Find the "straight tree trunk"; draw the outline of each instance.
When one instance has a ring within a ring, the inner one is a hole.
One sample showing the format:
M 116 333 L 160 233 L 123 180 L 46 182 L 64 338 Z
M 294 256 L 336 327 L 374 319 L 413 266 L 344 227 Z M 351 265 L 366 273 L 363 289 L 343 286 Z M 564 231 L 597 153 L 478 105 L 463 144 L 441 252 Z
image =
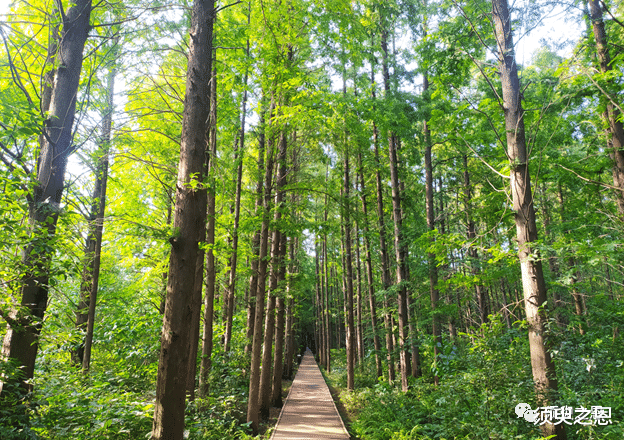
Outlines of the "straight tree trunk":
M 295 271 L 295 238 L 289 242 L 289 273 L 287 286 L 286 303 L 286 351 L 284 363 L 284 369 L 283 378 L 288 380 L 292 379 L 293 361 L 295 353 L 293 325 L 294 315 L 294 292 L 291 284 Z M 322 314 L 319 319 L 323 322 Z
M 346 283 L 345 299 L 346 317 L 346 343 L 347 365 L 347 390 L 352 391 L 355 387 L 354 377 L 355 373 L 355 332 L 354 307 L 353 273 L 352 250 L 351 231 L 350 208 L 350 166 L 348 141 L 345 134 L 344 168 L 343 203 L 343 214 L 345 258 L 344 274 Z
M 544 406 L 553 405 L 553 396 L 557 391 L 556 371 L 548 350 L 545 329 L 546 318 L 543 306 L 546 300 L 546 287 L 540 259 L 533 256 L 539 252 L 532 244 L 538 240 L 528 163 L 520 85 L 515 58 L 510 14 L 507 0 L 492 0 L 493 14 L 500 66 L 507 138 L 507 153 L 511 166 L 511 188 L 524 293 L 524 300 L 529 331 L 529 342 L 534 382 L 539 405 Z M 563 424 L 555 425 L 546 422 L 542 427 L 543 436 L 554 436 L 558 440 L 564 440 L 566 436 Z
M 401 209 L 401 196 L 399 186 L 397 144 L 398 140 L 394 134 L 391 133 L 389 142 L 390 164 L 392 195 L 392 200 L 394 216 L 394 234 L 396 265 L 396 271 L 398 312 L 399 346 L 402 391 L 408 391 L 408 376 L 411 370 L 409 359 L 407 355 L 407 345 L 409 337 L 408 329 L 407 306 L 407 292 L 406 287 L 407 281 L 406 274 L 406 260 L 404 251 L 402 218 Z
M 252 353 L 250 373 L 250 386 L 247 415 L 247 422 L 251 422 L 252 432 L 257 436 L 259 424 L 260 398 L 261 393 L 260 389 L 261 373 L 260 368 L 262 356 L 263 324 L 266 295 L 267 252 L 269 239 L 268 235 L 270 219 L 273 168 L 274 140 L 269 136 L 265 172 L 265 179 L 262 211 L 262 221 L 258 259 L 258 271 L 256 293 L 256 305 L 252 349 Z M 274 106 L 273 100 L 269 110 L 269 120 L 272 121 Z
M 381 175 L 381 165 L 379 153 L 379 136 L 376 124 L 373 121 L 373 143 L 374 149 L 376 185 L 377 195 L 377 207 L 380 247 L 382 270 L 382 283 L 384 291 L 384 299 L 383 303 L 384 309 L 384 322 L 386 341 L 388 372 L 388 379 L 391 384 L 395 379 L 395 368 L 393 358 L 394 346 L 392 336 L 391 313 L 390 315 L 388 300 L 388 291 L 391 284 L 389 259 L 386 242 L 386 238 L 385 219 L 383 203 L 383 189 Z M 374 73 L 374 60 L 371 60 L 371 73 L 372 95 L 374 101 L 376 98 Z M 388 75 L 384 71 L 384 77 Z
M 375 352 L 376 370 L 377 377 L 383 376 L 381 357 L 381 344 L 378 329 L 376 300 L 375 296 L 374 283 L 370 238 L 370 233 L 368 223 L 368 208 L 366 191 L 362 161 L 362 156 L 360 152 L 359 157 L 359 174 L 361 195 L 363 219 L 364 223 L 364 242 L 366 258 L 366 268 L 368 288 L 369 304 L 371 319 L 371 323 L 373 331 L 373 339 Z
M 273 363 L 273 370 L 272 389 L 271 404 L 275 407 L 282 407 L 282 386 L 283 364 L 284 351 L 285 329 L 285 310 L 286 292 L 282 292 L 281 288 L 277 295 L 276 306 L 277 310 L 275 330 L 275 349 Z M 285 258 L 287 246 L 287 238 L 285 234 L 281 235 L 280 251 L 281 263 L 279 269 L 279 275 L 278 282 L 285 280 L 285 275 L 286 269 Z
M 207 170 L 208 181 L 207 204 L 203 210 L 207 211 L 206 241 L 206 245 L 208 249 L 205 254 L 206 258 L 206 272 L 205 276 L 206 290 L 204 302 L 204 316 L 202 340 L 202 352 L 200 365 L 199 386 L 199 396 L 203 398 L 207 397 L 209 393 L 209 377 L 212 363 L 213 339 L 214 304 L 216 288 L 216 265 L 214 252 L 216 215 L 216 187 L 215 163 L 217 156 L 217 81 L 216 56 L 215 51 L 213 63 L 213 71 L 211 81 L 211 110 L 209 118 L 209 138 L 208 142 L 209 148 L 209 166 Z M 201 287 L 197 286 L 198 300 L 201 304 Z
M 324 367 L 325 355 L 324 351 L 326 334 L 324 326 L 323 313 L 324 313 L 323 306 L 323 296 L 322 292 L 323 288 L 321 280 L 320 263 L 320 251 L 317 243 L 315 246 L 315 262 L 316 296 L 316 314 L 318 318 L 316 324 L 319 334 L 319 344 L 317 347 L 317 355 L 319 364 Z
M 193 187 L 195 182 L 203 185 L 207 146 L 210 87 L 212 64 L 212 36 L 214 13 L 214 0 L 194 0 L 192 13 L 185 102 L 183 116 L 180 159 L 177 185 L 174 227 L 177 232 L 170 240 L 172 247 L 169 268 L 167 294 L 163 324 L 158 372 L 152 439 L 157 440 L 182 440 L 184 431 L 185 395 L 191 338 L 190 313 L 189 307 L 192 301 L 197 257 L 200 241 L 205 227 L 206 213 L 205 207 L 206 193 Z
M 331 370 L 331 338 L 330 315 L 330 296 L 328 263 L 327 240 L 327 236 L 325 233 L 323 240 L 323 256 L 324 272 L 323 270 L 324 278 L 324 316 L 326 332 L 325 349 L 325 367 L 328 374 Z M 327 223 L 328 214 L 327 209 L 327 196 L 325 196 L 325 210 L 324 215 L 325 223 Z
M 227 307 L 226 324 L 224 344 L 224 352 L 229 352 L 231 341 L 235 298 L 238 249 L 241 195 L 242 191 L 243 157 L 245 149 L 245 130 L 248 94 L 247 88 L 249 75 L 248 70 L 246 70 L 243 82 L 244 89 L 241 108 L 240 129 L 237 146 L 235 147 L 234 158 L 237 166 L 236 170 L 235 199 L 233 208 L 234 220 L 232 236 L 232 252 L 230 262 L 230 270 L 227 297 Z M 250 58 L 250 42 L 248 37 L 246 45 L 246 57 Z M 249 27 L 251 18 L 251 10 L 249 9 L 247 22 Z M 251 7 L 251 2 L 249 2 L 249 8 Z
M 356 260 L 357 300 L 357 307 L 356 305 L 357 313 L 357 330 L 356 334 L 357 338 L 357 358 L 358 362 L 362 367 L 364 359 L 364 346 L 363 335 L 362 316 L 363 312 L 362 297 L 362 283 L 360 250 L 359 227 L 356 220 L 356 226 L 355 231 L 356 235 L 355 240 Z
M 251 356 L 256 318 L 257 303 L 256 302 L 258 283 L 262 233 L 263 231 L 262 226 L 255 232 L 251 247 L 253 256 L 251 264 L 251 275 L 249 284 L 250 300 L 248 304 L 247 325 L 247 344 L 245 348 L 245 353 Z M 255 209 L 257 217 L 262 217 L 264 210 L 264 204 L 263 200 L 265 175 L 265 164 L 264 160 L 265 150 L 265 112 L 262 108 L 260 111 L 260 131 L 258 137 L 258 179 L 256 189 L 256 200 Z M 272 105 L 268 113 L 272 114 Z
M 90 0 L 76 0 L 65 14 L 61 17 L 63 25 L 56 58 L 60 67 L 57 71 L 49 105 L 49 116 L 46 121 L 37 166 L 37 183 L 34 189 L 30 203 L 29 222 L 38 237 L 39 245 L 32 243 L 26 245 L 23 254 L 24 273 L 21 278 L 21 302 L 19 308 L 11 311 L 5 318 L 9 325 L 3 341 L 2 357 L 15 359 L 23 374 L 20 383 L 23 389 L 30 389 L 29 381 L 33 378 L 39 338 L 43 320 L 48 301 L 49 271 L 52 253 L 41 249 L 43 244 L 50 242 L 55 236 L 64 184 L 64 177 L 68 158 L 74 148 L 72 132 L 85 43 L 90 29 L 90 16 L 92 5 Z M 5 388 L 0 381 L 0 395 Z
M 283 259 L 281 252 L 281 233 L 279 226 L 282 216 L 284 193 L 283 189 L 286 184 L 287 135 L 283 130 L 280 134 L 277 161 L 278 173 L 277 171 L 273 222 L 274 226 L 271 239 L 271 267 L 269 283 L 269 297 L 267 304 L 264 339 L 262 358 L 262 368 L 260 380 L 259 410 L 262 419 L 268 419 L 270 410 L 272 389 L 271 384 L 273 356 L 272 352 L 275 329 L 275 310 L 277 293 Z
M 609 144 L 612 150 L 611 157 L 614 163 L 613 170 L 613 176 L 614 186 L 619 189 L 616 191 L 616 200 L 620 217 L 624 220 L 624 126 L 621 120 L 620 112 L 612 101 L 613 97 L 609 96 L 601 96 L 601 99 L 606 105 L 605 119 L 608 124 L 611 137 Z M 600 69 L 603 74 L 612 70 L 611 60 L 601 6 L 599 0 L 589 0 L 589 9 L 593 32 L 596 43 L 597 52 L 600 63 Z
M 575 307 L 575 313 L 580 321 L 579 326 L 579 333 L 584 336 L 585 333 L 585 325 L 587 324 L 584 317 L 585 313 L 585 309 L 583 300 L 577 286 L 579 275 L 579 271 L 574 256 L 570 255 L 567 260 L 568 266 L 572 274 L 571 276 L 570 291 Z M 560 184 L 558 187 L 558 197 L 560 205 L 560 213 L 562 219 L 567 218 L 564 200 L 563 189 Z
M 104 214 L 106 203 L 106 192 L 108 176 L 109 156 L 111 139 L 112 117 L 114 109 L 114 82 L 116 74 L 116 58 L 109 71 L 107 88 L 106 107 L 103 117 L 101 138 L 99 142 L 98 156 L 95 174 L 96 178 L 89 221 L 89 230 L 85 246 L 85 265 L 81 287 L 81 298 L 76 315 L 76 326 L 85 332 L 84 342 L 72 354 L 72 359 L 75 364 L 81 364 L 84 372 L 88 371 L 90 366 L 92 342 L 93 338 L 95 313 L 99 280 Z M 113 42 L 115 54 L 117 50 L 118 38 Z
M 438 357 L 440 353 L 441 337 L 441 327 L 440 318 L 436 311 L 439 301 L 439 292 L 437 287 L 438 279 L 438 271 L 436 263 L 436 255 L 429 251 L 427 255 L 428 263 L 430 298 L 433 316 L 432 331 L 435 340 L 434 347 L 434 369 L 437 365 Z M 425 121 L 423 129 L 425 136 L 425 150 L 426 194 L 426 206 L 427 226 L 431 234 L 435 229 L 435 215 L 433 173 L 432 156 L 432 143 L 428 123 Z M 428 93 L 429 86 L 427 72 L 423 76 L 423 89 L 424 93 Z M 439 378 L 437 374 L 434 375 L 434 384 L 439 385 Z M 436 240 L 432 235 L 429 240 L 432 244 Z
M 468 158 L 466 154 L 462 155 L 464 171 L 464 202 L 466 214 L 466 219 L 467 229 L 466 231 L 467 239 L 472 243 L 468 250 L 468 255 L 470 259 L 470 268 L 471 272 L 475 278 L 478 273 L 478 253 L 472 242 L 476 239 L 476 235 L 475 224 L 472 215 L 472 194 L 468 164 Z M 487 300 L 486 291 L 480 283 L 476 283 L 475 290 L 480 316 L 481 325 L 487 322 L 489 313 L 487 306 Z

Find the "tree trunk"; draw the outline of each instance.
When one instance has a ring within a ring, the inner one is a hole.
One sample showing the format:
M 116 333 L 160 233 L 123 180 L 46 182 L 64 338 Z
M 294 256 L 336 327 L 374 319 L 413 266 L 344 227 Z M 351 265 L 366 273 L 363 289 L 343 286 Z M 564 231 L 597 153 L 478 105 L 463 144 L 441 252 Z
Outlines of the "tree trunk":
M 13 358 L 19 366 L 23 374 L 20 382 L 23 388 L 30 389 L 29 383 L 33 376 L 38 348 L 38 342 L 44 316 L 48 301 L 49 269 L 52 252 L 43 250 L 55 235 L 64 184 L 64 178 L 68 157 L 73 150 L 72 133 L 76 104 L 76 99 L 82 67 L 83 51 L 90 27 L 91 0 L 77 0 L 61 19 L 63 23 L 57 58 L 59 66 L 50 100 L 49 115 L 45 125 L 37 166 L 37 182 L 30 205 L 29 221 L 37 236 L 37 243 L 29 243 L 23 252 L 24 273 L 21 279 L 21 303 L 19 309 L 12 310 L 7 320 L 9 325 L 3 343 L 2 354 L 3 358 Z M 0 381 L 0 394 L 4 388 Z
M 215 51 L 213 63 L 213 71 L 211 81 L 211 90 L 210 94 L 211 108 L 209 123 L 209 137 L 208 141 L 209 151 L 208 159 L 209 165 L 207 172 L 208 179 L 207 202 L 207 221 L 205 238 L 207 248 L 206 255 L 206 272 L 205 276 L 206 290 L 204 302 L 204 321 L 202 337 L 202 352 L 200 365 L 199 386 L 199 397 L 206 398 L 209 394 L 209 377 L 212 363 L 214 306 L 216 287 L 216 265 L 214 252 L 216 215 L 216 190 L 215 161 L 217 157 L 217 79 L 216 56 Z M 197 286 L 197 295 L 201 294 L 201 287 Z M 196 299 L 201 303 L 201 296 Z
M 277 302 L 276 304 L 277 310 L 275 330 L 275 349 L 273 363 L 273 373 L 271 402 L 273 407 L 282 407 L 282 385 L 283 363 L 285 332 L 284 326 L 285 322 L 285 292 L 280 291 L 277 295 Z M 281 258 L 279 270 L 279 277 L 278 282 L 284 281 L 286 269 L 285 258 L 288 238 L 282 233 L 280 247 L 280 256 Z
M 366 268 L 368 288 L 369 303 L 371 318 L 371 323 L 373 331 L 373 339 L 375 351 L 376 371 L 376 376 L 380 377 L 383 375 L 381 359 L 381 344 L 378 329 L 376 300 L 375 295 L 373 271 L 371 250 L 369 226 L 368 225 L 368 207 L 366 197 L 366 191 L 362 161 L 362 156 L 360 152 L 359 157 L 359 173 L 361 196 L 364 227 L 364 240 L 366 259 Z
M 586 334 L 584 326 L 587 324 L 583 316 L 585 313 L 585 309 L 582 297 L 577 287 L 578 277 L 579 279 L 579 273 L 574 256 L 570 255 L 567 260 L 569 268 L 572 274 L 571 276 L 570 291 L 575 307 L 575 313 L 580 321 L 579 326 L 579 333 L 582 335 Z M 558 187 L 558 197 L 560 205 L 560 214 L 562 219 L 567 218 L 564 200 L 563 189 L 560 184 Z
M 344 168 L 343 202 L 343 211 L 342 213 L 344 232 L 345 264 L 344 269 L 344 273 L 346 284 L 345 298 L 346 318 L 346 344 L 347 366 L 347 390 L 350 391 L 354 390 L 355 384 L 354 374 L 355 358 L 355 333 L 354 310 L 353 270 L 351 232 L 350 207 L 350 171 L 349 150 L 348 141 L 345 134 Z M 344 88 L 346 93 L 346 83 Z
M 156 440 L 182 440 L 184 431 L 185 393 L 190 347 L 190 306 L 193 294 L 197 255 L 201 238 L 205 227 L 206 211 L 206 191 L 194 189 L 195 183 L 203 183 L 206 159 L 211 71 L 212 67 L 212 34 L 214 14 L 214 0 L 203 1 L 195 0 L 192 12 L 186 90 L 182 129 L 180 160 L 177 185 L 174 227 L 176 235 L 170 239 L 172 246 L 169 268 L 167 294 L 162 332 L 152 438 Z
M 356 235 L 355 240 L 356 260 L 357 300 L 357 304 L 356 308 L 357 312 L 357 325 L 356 329 L 357 349 L 357 358 L 358 362 L 362 367 L 364 359 L 364 346 L 363 335 L 362 316 L 363 312 L 362 297 L 362 283 L 360 250 L 359 227 L 356 220 L 356 227 L 355 231 Z
M 287 137 L 283 130 L 280 134 L 278 153 L 276 159 L 278 170 L 276 180 L 276 186 L 274 206 L 273 230 L 271 240 L 271 266 L 269 288 L 269 297 L 267 305 L 264 340 L 262 356 L 262 368 L 260 380 L 259 410 L 262 419 L 268 419 L 271 402 L 272 352 L 275 329 L 275 310 L 279 278 L 283 261 L 280 244 L 282 233 L 279 228 L 282 215 L 284 195 L 283 189 L 286 183 L 287 171 L 286 165 L 287 151 Z
M 99 280 L 104 214 L 106 203 L 106 192 L 108 176 L 109 157 L 111 138 L 112 116 L 114 109 L 114 82 L 116 74 L 116 65 L 117 59 L 115 59 L 109 71 L 107 88 L 106 105 L 102 123 L 102 134 L 99 143 L 97 163 L 95 173 L 96 178 L 89 221 L 89 230 L 85 246 L 85 264 L 81 286 L 81 298 L 76 315 L 76 326 L 85 332 L 84 342 L 72 354 L 72 361 L 76 364 L 81 364 L 84 372 L 88 371 L 90 367 L 91 352 L 93 336 L 96 303 Z M 117 53 L 118 39 L 115 38 L 113 52 Z
M 294 299 L 293 294 L 294 292 L 291 284 L 295 271 L 295 240 L 291 240 L 289 244 L 289 274 L 287 286 L 286 305 L 286 351 L 284 363 L 284 369 L 283 378 L 288 380 L 292 379 L 293 361 L 295 353 L 293 328 L 294 312 Z M 323 323 L 322 313 L 318 319 Z M 322 311 L 322 300 L 321 302 L 321 313 Z
M 438 357 L 440 353 L 441 337 L 441 329 L 440 318 L 436 311 L 439 300 L 439 292 L 437 287 L 438 279 L 438 272 L 436 262 L 436 254 L 429 252 L 427 253 L 428 263 L 430 298 L 433 316 L 432 331 L 435 340 L 434 347 L 434 369 L 437 364 Z M 425 136 L 425 160 L 426 182 L 426 206 L 427 226 L 431 234 L 435 229 L 435 214 L 432 157 L 432 143 L 428 123 L 425 121 L 423 129 Z M 423 92 L 426 94 L 429 88 L 427 73 L 423 74 Z M 439 378 L 437 374 L 434 375 L 434 384 L 439 385 Z M 435 240 L 434 236 L 430 236 L 430 241 L 432 245 Z
M 257 436 L 259 424 L 260 394 L 260 385 L 261 375 L 260 367 L 262 355 L 263 323 L 266 294 L 266 281 L 267 263 L 266 259 L 268 247 L 268 232 L 270 217 L 272 187 L 273 165 L 274 141 L 269 137 L 265 174 L 264 194 L 262 208 L 262 223 L 259 244 L 257 285 L 256 290 L 256 305 L 252 347 L 252 354 L 250 372 L 250 387 L 247 414 L 247 422 L 251 422 L 252 432 Z M 272 102 L 269 109 L 269 121 L 273 116 L 274 102 Z
M 394 223 L 394 235 L 396 266 L 397 295 L 398 309 L 398 323 L 399 337 L 398 341 L 400 358 L 402 391 L 408 391 L 408 376 L 411 370 L 409 359 L 407 355 L 407 344 L 409 336 L 408 329 L 407 306 L 407 293 L 406 286 L 407 282 L 406 273 L 406 260 L 404 250 L 401 207 L 401 198 L 398 174 L 398 163 L 397 144 L 398 140 L 394 134 L 390 134 L 389 144 L 390 166 L 392 193 L 392 199 Z
M 624 126 L 620 118 L 620 112 L 612 101 L 613 96 L 601 96 L 601 100 L 606 104 L 606 110 L 605 118 L 611 133 L 611 142 L 608 143 L 612 149 L 611 157 L 614 163 L 613 170 L 613 176 L 614 186 L 619 189 L 615 191 L 619 215 L 624 219 Z M 601 6 L 599 0 L 589 0 L 589 8 L 599 61 L 601 73 L 605 73 L 612 70 L 611 60 Z
M 248 303 L 247 326 L 247 343 L 245 347 L 245 353 L 251 355 L 255 329 L 257 303 L 256 302 L 259 272 L 259 268 L 261 248 L 261 240 L 263 231 L 262 226 L 254 233 L 251 248 L 253 256 L 251 264 L 251 275 L 249 284 L 250 300 Z M 258 179 L 256 189 L 256 196 L 255 211 L 257 217 L 262 217 L 264 212 L 263 197 L 264 191 L 265 169 L 264 157 L 265 153 L 265 109 L 260 109 L 260 131 L 258 137 Z M 272 105 L 268 113 L 272 114 Z
M 247 89 L 249 74 L 247 69 L 244 76 L 243 85 L 244 89 L 241 108 L 240 129 L 240 133 L 237 145 L 234 152 L 234 159 L 237 166 L 236 170 L 235 197 L 233 210 L 234 218 L 232 237 L 232 249 L 227 297 L 227 307 L 226 324 L 224 344 L 224 352 L 229 352 L 231 342 L 235 296 L 238 250 L 240 211 L 240 207 L 242 187 L 243 163 L 243 157 L 245 149 L 245 130 L 248 95 Z M 246 45 L 246 56 L 249 60 L 250 54 L 250 42 L 248 37 Z M 249 27 L 251 18 L 251 10 L 249 9 L 247 22 Z M 251 2 L 249 2 L 249 8 L 251 7 Z
M 326 332 L 325 349 L 325 367 L 328 374 L 331 370 L 331 338 L 330 315 L 330 296 L 328 264 L 327 239 L 327 235 L 325 233 L 323 240 L 323 256 L 324 272 L 323 270 L 324 278 L 324 316 Z M 327 208 L 327 196 L 325 196 L 325 207 L 324 218 L 326 224 L 327 222 L 328 215 Z
M 464 202 L 466 213 L 466 220 L 467 228 L 466 232 L 467 238 L 470 242 L 470 246 L 468 250 L 468 255 L 470 259 L 470 268 L 472 275 L 476 277 L 479 271 L 478 258 L 478 254 L 473 242 L 476 240 L 476 233 L 474 221 L 472 215 L 472 194 L 468 164 L 468 158 L 466 154 L 462 155 L 464 171 Z M 480 282 L 475 284 L 475 290 L 480 317 L 481 324 L 488 322 L 488 318 L 489 312 L 487 306 L 487 300 L 486 291 Z
M 526 313 L 529 327 L 529 342 L 534 382 L 539 405 L 548 406 L 553 404 L 553 395 L 557 390 L 556 372 L 548 350 L 545 332 L 546 315 L 543 306 L 546 300 L 546 286 L 538 251 L 532 244 L 538 240 L 528 164 L 520 86 L 515 58 L 510 16 L 507 0 L 492 0 L 493 13 L 500 66 L 507 138 L 507 152 L 511 167 L 511 188 L 517 235 Z M 563 424 L 555 425 L 546 422 L 542 427 L 543 436 L 555 435 L 557 440 L 562 440 L 566 438 Z

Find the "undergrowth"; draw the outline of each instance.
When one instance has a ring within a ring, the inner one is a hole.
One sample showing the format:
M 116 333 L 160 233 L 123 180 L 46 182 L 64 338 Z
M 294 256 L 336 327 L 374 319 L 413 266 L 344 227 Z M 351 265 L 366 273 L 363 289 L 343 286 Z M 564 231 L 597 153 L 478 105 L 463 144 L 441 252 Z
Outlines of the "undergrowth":
M 519 325 L 507 330 L 496 316 L 492 322 L 484 326 L 474 335 L 463 334 L 453 341 L 445 340 L 436 370 L 431 369 L 433 348 L 431 341 L 421 341 L 421 357 L 425 367 L 421 378 L 410 378 L 410 390 L 405 393 L 400 391 L 400 381 L 390 384 L 383 376 L 374 381 L 374 353 L 368 353 L 363 364 L 356 368 L 356 389 L 352 392 L 346 392 L 345 350 L 332 350 L 332 369 L 327 376 L 332 386 L 341 389 L 341 398 L 352 419 L 351 430 L 353 435 L 362 440 L 477 440 L 484 439 L 501 440 L 518 439 L 535 440 L 541 438 L 539 427 L 515 415 L 515 408 L 518 403 L 529 403 L 533 409 L 539 407 L 535 400 L 526 331 Z M 586 336 L 567 336 L 566 341 L 558 344 L 558 350 L 552 350 L 559 376 L 559 395 L 558 406 L 584 407 L 603 406 L 612 408 L 612 423 L 605 426 L 586 426 L 575 424 L 566 427 L 568 440 L 614 440 L 624 438 L 624 429 L 621 423 L 624 412 L 624 372 L 622 357 L 623 350 L 621 338 L 609 339 L 588 332 Z M 434 370 L 438 373 L 441 382 L 437 387 L 433 383 Z

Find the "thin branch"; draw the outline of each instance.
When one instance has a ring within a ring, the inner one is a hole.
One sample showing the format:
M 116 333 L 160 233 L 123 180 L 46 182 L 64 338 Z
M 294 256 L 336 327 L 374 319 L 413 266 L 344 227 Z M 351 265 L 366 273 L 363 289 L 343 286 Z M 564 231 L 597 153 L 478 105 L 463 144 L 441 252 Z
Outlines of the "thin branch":
M 590 179 L 580 175 L 580 174 L 575 171 L 568 168 L 560 164 L 556 164 L 556 165 L 565 170 L 572 173 L 582 180 L 589 183 L 595 184 L 602 187 L 618 191 L 621 191 L 621 188 L 616 187 L 596 180 Z
M 244 2 L 241 0 L 239 0 L 234 3 L 227 5 L 224 6 L 216 9 L 214 13 L 216 14 L 226 9 L 237 5 Z

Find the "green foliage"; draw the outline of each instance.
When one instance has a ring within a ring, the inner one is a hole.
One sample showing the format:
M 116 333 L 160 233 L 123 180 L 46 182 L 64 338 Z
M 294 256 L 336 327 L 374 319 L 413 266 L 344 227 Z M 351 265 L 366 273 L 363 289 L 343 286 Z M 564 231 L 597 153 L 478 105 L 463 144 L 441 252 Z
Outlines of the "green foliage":
M 385 381 L 376 383 L 360 379 L 354 392 L 342 392 L 341 398 L 352 418 L 351 430 L 358 438 L 391 440 L 406 439 L 428 440 L 435 439 L 474 439 L 489 438 L 500 439 L 525 438 L 540 439 L 539 429 L 514 413 L 515 406 L 521 401 L 537 408 L 528 358 L 528 340 L 522 326 L 516 325 L 508 331 L 499 315 L 490 315 L 491 322 L 482 326 L 473 334 L 463 334 L 457 340 L 444 342 L 439 362 L 440 386 L 432 385 L 433 371 L 426 372 L 424 378 L 410 379 L 410 390 L 404 394 L 397 385 L 390 385 Z M 622 426 L 619 421 L 623 403 L 619 393 L 624 379 L 621 358 L 614 353 L 621 353 L 622 338 L 599 338 L 595 332 L 592 336 L 583 337 L 576 335 L 561 343 L 558 350 L 552 350 L 560 381 L 560 397 L 556 404 L 576 407 L 611 406 L 613 424 L 606 426 L 577 426 L 567 428 L 568 438 L 582 440 L 595 438 L 614 439 L 622 436 Z M 333 364 L 329 380 L 335 387 L 346 388 L 346 371 L 344 350 L 332 350 Z M 430 365 L 432 356 L 428 354 L 429 349 L 425 343 L 421 348 L 421 358 Z M 370 376 L 372 366 L 369 358 L 359 370 Z

